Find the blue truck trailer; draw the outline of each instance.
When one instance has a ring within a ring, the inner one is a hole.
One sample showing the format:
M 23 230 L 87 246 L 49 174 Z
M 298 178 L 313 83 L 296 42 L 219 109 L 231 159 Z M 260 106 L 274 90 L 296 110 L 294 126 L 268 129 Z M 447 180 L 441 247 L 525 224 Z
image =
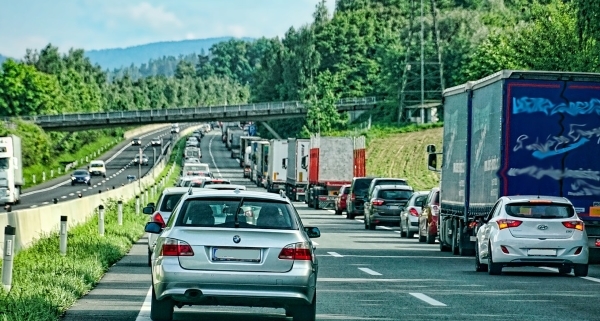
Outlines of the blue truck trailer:
M 444 123 L 442 152 L 438 153 L 433 145 L 427 146 L 429 170 L 441 171 L 441 200 L 438 227 L 440 250 L 462 255 L 474 255 L 476 216 L 487 214 L 499 197 L 509 195 L 548 195 L 565 197 L 573 203 L 580 218 L 584 221 L 590 250 L 590 262 L 598 260 L 600 248 L 600 74 L 584 73 L 504 70 L 479 80 L 448 89 L 443 92 Z M 441 168 L 437 168 L 439 154 L 443 154 Z

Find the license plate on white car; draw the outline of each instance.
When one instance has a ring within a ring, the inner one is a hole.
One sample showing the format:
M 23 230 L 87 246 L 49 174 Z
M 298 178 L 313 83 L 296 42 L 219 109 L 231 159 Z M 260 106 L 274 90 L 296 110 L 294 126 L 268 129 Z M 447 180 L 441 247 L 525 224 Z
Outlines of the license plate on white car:
M 232 261 L 255 262 L 260 262 L 261 258 L 261 253 L 260 249 L 250 249 L 228 248 L 220 248 L 212 247 L 212 261 Z
M 528 251 L 528 255 L 531 256 L 556 256 L 556 249 L 529 249 Z

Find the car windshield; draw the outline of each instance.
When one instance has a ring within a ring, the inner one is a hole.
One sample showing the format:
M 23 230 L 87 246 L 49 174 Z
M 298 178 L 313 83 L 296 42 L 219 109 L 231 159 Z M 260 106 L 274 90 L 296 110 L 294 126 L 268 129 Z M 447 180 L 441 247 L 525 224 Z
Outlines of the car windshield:
M 380 198 L 387 200 L 408 200 L 413 193 L 412 191 L 402 190 L 381 190 L 380 193 Z
M 84 175 L 88 175 L 88 172 L 86 171 L 76 171 L 75 170 L 74 175 L 80 176 Z
M 509 216 L 516 217 L 540 219 L 557 218 L 569 218 L 574 216 L 574 211 L 572 206 L 566 204 L 550 203 L 533 203 L 525 202 L 523 203 L 512 203 L 505 206 L 506 212 Z
M 204 165 L 188 165 L 184 166 L 184 171 L 208 171 L 208 166 Z
M 159 211 L 164 212 L 172 212 L 172 211 L 179 200 L 180 200 L 184 193 L 178 193 L 176 194 L 168 194 L 164 195 L 161 203 Z
M 357 179 L 354 181 L 354 185 L 353 190 L 355 194 L 360 194 L 358 195 L 364 194 L 367 190 L 373 178 L 364 178 L 362 179 Z
M 296 223 L 293 218 L 294 208 L 286 203 L 254 198 L 223 198 L 214 198 L 190 199 L 184 202 L 180 209 L 176 224 L 178 226 L 218 227 L 221 228 L 235 228 L 236 215 L 240 228 L 279 229 L 289 230 L 296 229 Z
M 105 165 L 98 163 L 94 164 L 91 164 L 91 167 L 102 167 Z

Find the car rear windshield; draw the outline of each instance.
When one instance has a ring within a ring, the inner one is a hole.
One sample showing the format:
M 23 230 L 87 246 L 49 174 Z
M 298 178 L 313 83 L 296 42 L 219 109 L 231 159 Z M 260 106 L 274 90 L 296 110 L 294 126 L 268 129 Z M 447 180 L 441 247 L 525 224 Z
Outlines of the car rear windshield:
M 240 228 L 280 229 L 289 230 L 298 229 L 293 216 L 294 211 L 293 207 L 286 203 L 254 198 L 222 197 L 218 198 L 187 199 L 181 206 L 175 225 L 180 226 L 214 227 L 225 228 L 235 228 L 236 217 Z
M 506 212 L 510 216 L 516 217 L 546 219 L 555 218 L 569 218 L 574 216 L 574 211 L 572 206 L 566 204 L 552 203 L 548 204 L 548 203 L 539 204 L 526 202 L 527 203 L 512 203 L 505 206 Z
M 75 170 L 74 175 L 88 175 L 88 172 L 86 171 L 76 171 Z
M 96 164 L 91 164 L 91 167 L 104 167 L 104 165 L 99 163 L 94 163 Z
M 402 190 L 381 190 L 379 193 L 379 198 L 385 199 L 388 200 L 408 200 L 413 193 L 412 191 Z
M 355 194 L 359 194 L 363 193 L 368 189 L 371 182 L 374 178 L 363 178 L 359 179 L 356 179 L 354 182 L 353 190 Z
M 180 200 L 184 193 L 179 193 L 175 194 L 167 194 L 163 195 L 163 198 L 160 207 L 159 211 L 164 212 L 171 212 L 174 208 L 178 201 Z
M 398 179 L 378 179 L 375 184 L 376 185 L 407 185 L 407 184 L 406 180 Z
M 230 184 L 230 182 L 228 181 L 207 181 L 203 184 L 205 185 L 218 184 Z

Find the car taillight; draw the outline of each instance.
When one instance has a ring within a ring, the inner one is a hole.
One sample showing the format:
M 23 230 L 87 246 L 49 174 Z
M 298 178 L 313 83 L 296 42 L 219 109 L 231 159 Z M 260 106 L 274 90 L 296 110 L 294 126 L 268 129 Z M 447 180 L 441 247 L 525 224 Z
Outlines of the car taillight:
M 431 212 L 432 216 L 438 216 L 439 214 L 439 206 L 437 205 L 432 205 L 431 208 Z
M 410 208 L 409 213 L 411 215 L 416 217 L 420 215 L 419 214 L 418 211 L 414 208 Z
M 161 256 L 195 256 L 192 247 L 186 242 L 179 240 L 170 238 L 166 238 L 164 244 L 163 242 L 162 247 Z
M 160 212 L 156 212 L 153 216 L 153 222 L 155 222 L 161 225 L 161 228 L 165 228 L 166 226 L 165 222 Z
M 355 199 L 356 198 L 354 193 L 351 193 L 350 199 L 352 200 L 350 201 L 354 201 Z
M 342 200 L 346 200 L 347 199 L 347 195 L 345 194 L 341 196 L 341 198 Z
M 385 201 L 381 199 L 374 199 L 373 201 L 372 199 L 372 204 L 375 206 L 379 206 L 383 205 Z
M 313 260 L 313 256 L 311 244 L 307 242 L 297 242 L 299 243 L 294 243 L 286 245 L 281 251 L 278 257 L 279 259 L 288 260 Z
M 561 223 L 567 228 L 572 229 L 576 229 L 582 231 L 584 230 L 584 225 L 582 221 L 567 221 Z
M 511 228 L 520 226 L 522 223 L 522 221 L 516 220 L 504 219 L 500 219 L 496 221 L 500 230 L 507 228 Z

